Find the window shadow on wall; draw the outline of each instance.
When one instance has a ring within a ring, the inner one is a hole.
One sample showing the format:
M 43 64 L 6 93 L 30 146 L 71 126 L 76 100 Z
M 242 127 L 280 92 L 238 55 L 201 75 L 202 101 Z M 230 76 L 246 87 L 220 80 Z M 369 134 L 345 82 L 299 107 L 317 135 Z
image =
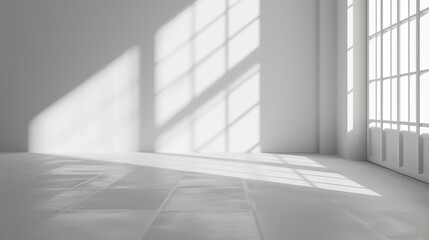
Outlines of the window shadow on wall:
M 193 2 L 177 1 L 173 3 L 162 1 L 110 3 L 101 6 L 88 4 L 82 10 L 82 3 L 57 3 L 56 9 L 61 9 L 68 13 L 59 18 L 53 15 L 45 16 L 35 24 L 43 24 L 55 18 L 58 24 L 42 26 L 42 33 L 59 32 L 53 38 L 38 42 L 31 38 L 27 44 L 41 47 L 37 55 L 42 59 L 29 58 L 28 64 L 34 64 L 44 71 L 35 74 L 34 78 L 37 83 L 28 96 L 36 101 L 29 103 L 34 112 L 28 125 L 28 150 L 35 152 L 115 152 L 138 151 L 185 152 L 250 152 L 259 150 L 259 95 L 260 67 L 258 56 L 260 24 L 258 0 L 236 0 L 218 1 L 201 0 Z

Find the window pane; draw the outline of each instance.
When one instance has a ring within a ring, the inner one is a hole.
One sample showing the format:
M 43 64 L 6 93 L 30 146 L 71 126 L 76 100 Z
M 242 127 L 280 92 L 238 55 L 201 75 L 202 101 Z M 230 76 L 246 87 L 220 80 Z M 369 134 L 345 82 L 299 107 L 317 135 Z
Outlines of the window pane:
M 421 70 L 428 70 L 429 68 L 429 12 L 421 17 L 420 26 L 420 66 Z
M 400 121 L 408 122 L 408 116 L 409 107 L 408 109 L 409 104 L 408 99 L 409 99 L 408 92 L 408 76 L 404 77 L 401 77 L 400 80 Z
M 410 10 L 409 10 L 410 12 L 410 16 L 414 15 L 415 14 L 416 14 L 417 5 L 416 2 L 418 0 L 409 0 L 410 2 Z M 403 0 L 399 0 L 401 1 Z
M 383 80 L 383 120 L 391 120 L 391 79 L 385 79 L 387 80 Z
M 383 77 L 387 77 L 392 75 L 390 73 L 391 71 L 391 33 L 392 32 L 388 31 L 387 32 L 383 34 Z
M 415 72 L 416 70 L 416 43 L 417 45 L 416 38 L 416 21 L 415 19 L 410 22 L 409 31 L 410 29 L 409 38 L 409 45 L 410 57 L 409 61 L 410 61 L 409 65 L 410 67 L 409 71 L 411 72 Z
M 400 10 L 400 20 L 403 20 L 407 18 L 408 16 L 408 0 L 399 0 L 400 6 L 399 4 Z
M 381 36 L 377 36 L 376 41 L 377 46 L 376 47 L 376 77 L 377 79 L 381 78 Z
M 376 99 L 377 103 L 376 106 L 377 104 L 376 111 L 376 118 L 377 120 L 381 120 L 381 82 L 382 81 L 378 80 L 376 86 Z
M 420 0 L 420 10 L 425 10 L 423 9 L 429 8 L 429 0 Z
M 348 8 L 347 13 L 347 47 L 348 49 L 352 47 L 353 45 L 353 35 L 354 27 L 353 18 L 353 6 L 352 6 Z
M 369 105 L 369 119 L 374 120 L 376 117 L 376 82 L 374 81 L 369 83 L 369 99 L 368 97 Z
M 398 23 L 397 22 L 397 17 L 398 13 L 397 12 L 398 10 L 397 5 L 397 1 L 399 0 L 392 0 L 391 4 L 392 12 L 392 24 Z
M 368 55 L 369 61 L 369 79 L 372 80 L 376 78 L 376 68 L 375 70 L 376 64 L 376 38 L 372 38 L 369 42 L 369 57 Z
M 381 0 L 376 0 L 376 30 L 377 32 L 381 30 Z
M 424 123 L 429 124 L 429 73 L 426 73 L 421 76 L 420 81 L 420 113 L 421 123 Z
M 383 30 L 391 25 L 390 18 L 391 20 L 391 5 L 390 7 L 391 0 L 383 0 Z
M 397 85 L 397 78 L 393 78 L 395 79 L 392 79 L 391 86 L 392 106 L 392 121 L 397 121 L 398 107 L 397 100 L 398 102 Z
M 416 75 L 412 75 L 410 76 L 409 85 L 409 111 L 410 116 L 409 121 L 415 123 L 416 121 L 416 110 L 417 106 L 416 104 L 417 98 L 416 98 L 417 96 L 416 91 L 417 93 L 416 82 Z
M 394 28 L 392 31 L 392 57 L 391 55 L 392 61 L 392 76 L 398 75 L 397 74 L 398 57 L 397 59 L 398 50 L 397 40 L 398 34 L 397 28 Z
M 368 18 L 369 30 L 368 28 L 369 34 L 369 35 L 373 35 L 375 33 L 376 19 L 376 0 L 369 0 Z
M 353 90 L 354 80 L 354 63 L 353 58 L 354 60 L 353 54 L 354 56 L 353 48 L 351 49 L 349 49 L 347 53 L 347 92 L 349 92 Z
M 402 24 L 400 26 L 400 73 L 408 73 L 408 22 L 406 22 Z

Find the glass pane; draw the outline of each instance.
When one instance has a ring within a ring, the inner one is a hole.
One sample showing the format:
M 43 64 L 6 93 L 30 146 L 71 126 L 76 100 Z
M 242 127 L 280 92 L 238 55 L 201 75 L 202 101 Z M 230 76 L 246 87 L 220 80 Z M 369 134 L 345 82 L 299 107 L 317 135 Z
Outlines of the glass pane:
M 397 78 L 393 78 L 391 84 L 391 95 L 392 103 L 391 101 L 392 111 L 392 121 L 397 121 L 398 107 L 398 102 L 397 85 Z
M 376 99 L 377 103 L 376 106 L 377 104 L 376 111 L 376 120 L 381 120 L 381 81 L 379 80 L 377 80 L 376 87 Z
M 406 22 L 400 25 L 400 72 L 401 74 L 406 73 L 408 73 L 408 22 Z
M 368 65 L 369 71 L 369 79 L 372 80 L 376 78 L 376 38 L 372 38 L 369 42 L 369 61 Z
M 376 21 L 376 0 L 369 0 L 368 13 L 368 23 L 369 27 L 368 32 L 369 30 L 369 35 L 373 35 L 375 33 Z
M 383 123 L 383 129 L 391 129 L 391 123 Z
M 381 30 L 381 0 L 376 0 L 376 30 L 377 32 Z
M 374 81 L 369 83 L 369 94 L 368 98 L 369 104 L 368 102 L 369 108 L 369 119 L 370 119 L 374 120 L 376 117 L 376 82 Z
M 420 10 L 425 10 L 423 9 L 429 8 L 429 0 L 420 0 Z
M 429 12 L 421 17 L 420 26 L 420 69 L 423 70 L 428 70 L 429 68 Z
M 421 123 L 424 123 L 429 124 L 429 73 L 426 73 L 421 76 L 420 81 L 420 115 Z
M 409 100 L 408 102 L 409 97 L 408 92 L 409 94 L 408 85 L 408 76 L 404 77 L 401 77 L 400 80 L 400 121 L 407 122 L 409 121 L 408 115 L 409 107 Z
M 353 48 L 351 49 L 349 49 L 347 53 L 347 92 L 349 92 L 353 90 L 354 80 L 354 63 L 353 58 L 354 60 L 353 54 L 354 56 Z
M 412 75 L 410 76 L 409 91 L 409 102 L 410 118 L 410 122 L 416 123 L 416 114 L 417 104 L 416 106 L 417 98 L 417 94 L 416 81 L 416 75 Z
M 383 120 L 391 120 L 391 79 L 385 79 L 387 80 L 383 80 Z
M 381 36 L 377 36 L 376 41 L 377 46 L 376 47 L 376 77 L 377 79 L 381 78 Z
M 398 23 L 397 22 L 398 10 L 397 5 L 397 1 L 399 0 L 392 0 L 391 4 L 392 12 L 392 24 Z
M 416 70 L 416 44 L 417 46 L 416 37 L 416 20 L 414 19 L 415 20 L 411 20 L 409 28 L 410 28 L 409 36 L 409 45 L 410 57 L 409 61 L 410 61 L 409 65 L 410 67 L 409 71 L 411 72 L 415 72 Z
M 347 13 L 347 47 L 348 49 L 352 47 L 353 45 L 353 35 L 354 27 L 353 18 L 353 6 L 352 6 L 348 8 Z
M 391 55 L 392 61 L 392 66 L 391 68 L 392 72 L 392 76 L 393 76 L 397 75 L 398 57 L 397 59 L 398 49 L 397 39 L 398 35 L 397 35 L 398 33 L 397 28 L 393 28 L 395 29 L 392 29 L 392 57 Z
M 405 19 L 408 17 L 408 0 L 399 0 L 400 14 L 400 20 L 404 20 Z
M 383 30 L 391 25 L 390 19 L 391 21 L 391 5 L 390 7 L 391 0 L 383 0 Z
M 418 0 L 408 0 L 410 1 L 409 5 L 410 3 L 410 11 L 409 9 L 410 13 L 410 16 L 414 15 L 415 13 L 416 15 L 417 6 L 416 1 Z M 399 0 L 401 1 L 403 0 Z
M 387 32 L 383 34 L 383 77 L 386 77 L 391 76 L 391 31 L 387 31 Z
M 400 125 L 400 131 L 409 131 L 409 126 L 407 125 Z

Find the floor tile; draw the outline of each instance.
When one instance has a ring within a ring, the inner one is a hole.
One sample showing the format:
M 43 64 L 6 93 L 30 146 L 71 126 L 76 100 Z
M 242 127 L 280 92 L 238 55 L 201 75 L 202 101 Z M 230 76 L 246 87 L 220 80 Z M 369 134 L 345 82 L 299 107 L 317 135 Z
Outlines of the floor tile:
M 63 189 L 38 188 L 37 188 L 9 188 L 5 189 L 0 189 L 0 209 L 17 209 L 21 210 L 32 209 L 37 209 L 41 207 L 45 203 L 51 199 L 55 198 L 58 195 L 68 190 Z
M 257 213 L 263 236 L 265 240 L 283 240 L 287 239 L 294 240 L 364 240 L 386 240 L 383 236 L 371 228 L 347 215 L 345 212 L 335 211 L 280 211 L 278 212 L 259 212 Z
M 428 226 L 429 220 L 429 211 L 361 211 L 357 212 L 350 212 L 357 218 L 366 223 L 384 235 L 389 239 L 396 240 L 404 239 L 409 240 L 416 240 L 429 239 L 429 230 Z
M 95 175 L 102 174 L 122 174 L 122 176 L 126 175 L 133 171 L 136 168 L 124 166 L 103 165 L 99 164 L 86 164 L 83 162 L 78 162 L 80 163 L 70 165 L 60 168 L 51 171 L 52 174 L 95 174 Z
M 320 192 L 315 192 L 306 188 L 298 189 L 300 188 L 290 188 L 286 189 L 249 189 L 250 196 L 257 210 L 264 211 L 280 211 L 284 210 L 319 211 L 335 211 L 340 209 L 339 205 L 334 202 L 326 197 Z
M 271 189 L 286 189 L 299 187 L 300 188 L 307 188 L 310 190 L 318 191 L 318 189 L 313 187 L 308 182 L 300 180 L 294 184 L 294 182 L 290 182 L 289 184 L 285 183 L 274 182 L 258 180 L 251 180 L 247 179 L 246 182 L 249 188 Z
M 221 189 L 228 188 L 243 188 L 242 180 L 238 178 L 225 177 L 221 176 L 212 175 L 195 173 L 190 173 L 185 176 L 180 182 L 178 186 L 180 188 L 223 188 Z
M 109 186 L 123 177 L 126 174 L 106 174 L 102 175 L 99 175 L 96 177 L 88 181 L 78 185 L 76 188 L 83 189 L 98 189 L 105 188 Z
M 329 192 L 327 195 L 328 197 L 346 209 L 352 211 L 363 211 L 370 210 L 375 211 L 388 210 L 392 210 L 407 211 L 416 210 L 429 211 L 429 202 L 419 198 L 415 198 L 412 196 L 405 196 L 399 193 L 390 193 L 386 195 L 375 196 L 371 195 L 349 193 L 339 192 Z M 425 198 L 429 197 L 428 193 Z
M 43 188 L 71 188 L 83 183 L 95 177 L 96 175 L 87 174 L 71 175 L 56 175 L 46 174 L 48 175 L 43 175 L 33 178 L 27 179 L 16 184 L 15 187 L 38 187 Z
M 155 214 L 155 211 L 69 211 L 67 212 L 62 212 L 50 218 L 37 226 L 26 233 L 25 239 L 32 240 L 73 240 L 77 239 L 100 240 L 141 240 L 143 231 L 151 222 Z
M 256 240 L 260 239 L 258 229 L 254 217 L 252 213 L 243 213 L 237 212 L 233 213 L 193 212 L 166 212 L 159 215 L 149 230 L 144 236 L 143 240 L 164 240 L 168 239 L 183 240 Z
M 21 180 L 20 178 L 12 177 L 0 177 L 0 187 L 3 187 L 11 184 L 15 184 Z
M 105 189 L 97 192 L 71 208 L 74 209 L 80 209 L 95 210 L 104 209 L 108 210 L 117 209 L 158 209 L 170 190 L 150 189 Z
M 159 175 L 153 174 L 145 174 L 147 175 L 134 176 L 131 178 L 126 176 L 118 181 L 117 181 L 108 187 L 110 188 L 118 189 L 137 188 L 171 188 L 175 186 L 179 181 L 181 177 L 177 175 L 163 174 Z
M 90 195 L 95 190 L 85 189 L 71 189 L 60 193 L 53 197 L 45 201 L 40 202 L 36 208 L 39 209 L 56 211 L 63 210 L 66 208 L 71 206 L 79 202 Z
M 9 209 L 7 210 L 0 210 L 0 239 L 9 240 L 28 240 L 22 236 L 24 233 L 26 231 L 33 228 L 47 219 L 53 216 L 58 213 L 54 211 L 34 210 Z M 27 238 L 29 240 L 32 238 Z
M 243 189 L 177 189 L 173 194 L 163 210 L 168 211 L 249 211 L 251 208 L 248 200 Z
M 137 169 L 128 175 L 127 174 L 127 178 L 131 178 L 135 176 L 139 177 L 139 176 L 148 174 L 151 175 L 155 175 L 153 174 L 160 175 L 165 175 L 163 174 L 172 175 L 178 175 L 180 176 L 184 174 L 184 172 L 182 171 L 175 170 L 163 168 L 149 167 L 138 167 Z

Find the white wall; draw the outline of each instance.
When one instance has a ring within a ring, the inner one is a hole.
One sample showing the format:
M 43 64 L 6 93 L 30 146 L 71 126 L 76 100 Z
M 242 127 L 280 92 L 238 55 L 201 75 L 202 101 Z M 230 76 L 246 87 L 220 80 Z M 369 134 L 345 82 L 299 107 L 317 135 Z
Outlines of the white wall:
M 20 0 L 0 2 L 2 17 L 8 20 L 2 21 L 2 34 L 1 49 L 5 52 L 0 59 L 3 68 L 1 72 L 0 91 L 1 98 L 0 151 L 24 151 L 28 150 L 53 151 L 87 151 L 93 148 L 97 151 L 127 151 L 151 148 L 153 125 L 153 109 L 151 101 L 153 92 L 153 76 L 154 42 L 153 37 L 160 26 L 167 22 L 191 2 L 186 0 L 172 1 L 137 1 L 133 0 L 119 1 L 89 1 Z M 142 124 L 137 128 L 128 125 L 131 116 L 126 116 L 125 125 L 120 122 L 121 109 L 129 99 L 116 96 L 114 84 L 122 85 L 122 78 L 126 78 L 126 84 L 130 82 L 132 74 L 138 75 L 141 85 L 136 87 L 142 98 L 135 100 L 141 110 L 141 116 L 137 116 Z M 136 137 L 143 145 L 137 147 L 135 143 L 125 146 L 117 143 L 115 139 L 134 142 Z M 31 136 L 33 121 L 38 119 L 41 127 L 35 131 L 42 135 Z M 40 140 L 37 150 L 30 146 L 32 138 L 36 141 Z M 132 65 L 138 65 L 136 69 L 128 65 L 123 68 L 123 63 L 128 61 Z M 125 126 L 125 131 L 119 128 Z
M 262 8 L 263 12 L 262 27 L 262 79 L 261 126 L 265 129 L 261 132 L 262 146 L 263 150 L 269 152 L 318 152 L 318 88 L 318 6 L 317 1 L 307 0 L 303 1 L 289 0 L 269 0 L 264 2 L 270 7 Z
M 337 112 L 337 147 L 338 155 L 345 158 L 357 160 L 366 160 L 366 67 L 366 0 L 353 0 L 345 1 L 339 0 L 337 3 L 337 27 L 338 31 L 337 46 Z
M 319 89 L 319 152 L 325 154 L 335 154 L 337 151 L 337 105 L 337 89 L 336 91 L 337 79 L 336 75 L 337 73 L 337 25 L 337 0 L 320 0 L 319 5 L 319 81 L 318 85 Z
M 218 24 L 221 34 L 209 35 L 215 24 L 199 29 L 199 21 L 186 25 L 190 17 L 201 18 L 201 22 L 210 21 L 204 11 L 216 11 L 214 7 L 207 7 L 220 1 L 161 0 L 89 1 L 18 0 L 0 2 L 2 39 L 0 46 L 2 57 L 0 61 L 0 151 L 25 151 L 58 152 L 95 151 L 99 152 L 120 151 L 253 151 L 276 152 L 335 152 L 335 98 L 331 90 L 335 88 L 334 43 L 332 38 L 335 6 L 330 0 L 263 0 L 254 5 L 251 0 L 238 2 L 220 17 L 213 16 L 213 22 L 222 21 L 227 25 Z M 186 33 L 195 36 L 183 43 L 180 38 L 187 39 Z M 246 74 L 254 74 L 250 71 L 258 72 L 247 81 Z M 224 36 L 217 45 L 215 36 Z M 249 107 L 249 99 L 257 101 Z M 181 55 L 181 49 L 187 49 L 185 55 Z

